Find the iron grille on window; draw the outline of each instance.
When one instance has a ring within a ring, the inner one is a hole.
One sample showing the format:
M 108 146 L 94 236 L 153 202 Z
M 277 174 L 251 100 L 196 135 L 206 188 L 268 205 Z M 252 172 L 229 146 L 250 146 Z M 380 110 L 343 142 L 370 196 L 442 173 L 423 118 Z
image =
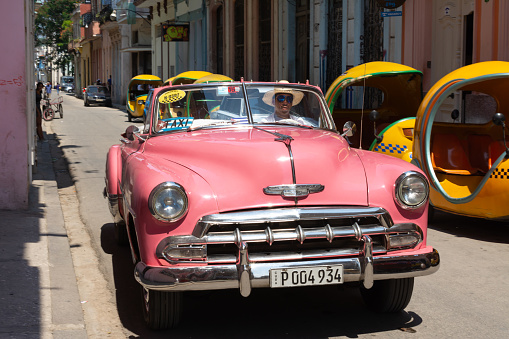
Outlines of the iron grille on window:
M 235 7 L 234 11 L 235 17 L 235 30 L 234 34 L 235 44 L 235 53 L 234 68 L 235 80 L 240 80 L 240 78 L 244 76 L 244 0 L 237 0 L 235 3 Z
M 330 0 L 329 4 L 328 35 L 327 65 L 327 71 L 326 88 L 329 88 L 332 83 L 337 77 L 343 73 L 342 66 L 342 37 L 343 5 L 343 0 Z
M 378 4 L 376 0 L 365 0 L 364 15 L 364 30 L 363 41 L 361 41 L 361 63 L 365 63 L 375 61 L 383 61 L 383 19 L 381 16 L 382 9 Z M 366 88 L 365 97 L 365 102 L 369 105 L 373 105 L 373 103 L 382 103 L 382 92 L 371 88 Z
M 223 6 L 219 6 L 217 9 L 216 26 L 216 67 L 217 72 L 215 73 L 223 74 Z
M 82 17 L 82 26 L 89 26 L 93 19 L 93 14 L 90 12 L 83 14 Z
M 260 0 L 259 5 L 259 74 L 258 76 L 260 81 L 271 81 L 271 16 L 266 14 L 270 12 L 271 4 L 271 0 Z

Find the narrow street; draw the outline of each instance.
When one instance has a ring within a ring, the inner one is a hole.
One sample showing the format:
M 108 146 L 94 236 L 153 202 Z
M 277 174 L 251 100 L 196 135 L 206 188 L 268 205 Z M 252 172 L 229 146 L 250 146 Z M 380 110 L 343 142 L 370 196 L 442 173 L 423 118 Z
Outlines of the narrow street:
M 53 121 L 42 123 L 46 133 L 55 135 L 57 142 L 51 145 L 59 192 L 84 311 L 87 330 L 90 336 L 120 338 L 311 338 L 366 338 L 375 336 L 381 338 L 436 338 L 459 337 L 465 338 L 504 337 L 509 333 L 509 288 L 509 224 L 470 219 L 437 212 L 428 232 L 428 243 L 438 249 L 441 255 L 441 268 L 435 275 L 416 278 L 413 297 L 405 312 L 393 315 L 382 315 L 366 311 L 358 291 L 339 287 L 254 290 L 250 298 L 243 298 L 237 290 L 185 294 L 184 318 L 178 329 L 159 332 L 150 331 L 144 327 L 139 287 L 133 276 L 133 266 L 128 247 L 117 247 L 113 235 L 113 222 L 103 195 L 106 154 L 110 146 L 119 142 L 120 135 L 130 124 L 123 109 L 98 106 L 84 107 L 83 100 L 64 94 L 64 118 L 57 116 Z

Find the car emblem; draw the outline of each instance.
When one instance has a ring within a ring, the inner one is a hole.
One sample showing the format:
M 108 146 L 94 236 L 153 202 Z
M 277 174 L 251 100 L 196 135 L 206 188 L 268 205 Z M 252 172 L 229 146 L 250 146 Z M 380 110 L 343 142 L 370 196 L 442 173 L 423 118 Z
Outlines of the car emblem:
M 316 193 L 320 192 L 324 190 L 324 186 L 320 184 L 293 184 L 291 185 L 278 185 L 265 187 L 263 190 L 265 194 L 272 195 L 280 195 L 284 197 L 305 197 L 312 193 Z

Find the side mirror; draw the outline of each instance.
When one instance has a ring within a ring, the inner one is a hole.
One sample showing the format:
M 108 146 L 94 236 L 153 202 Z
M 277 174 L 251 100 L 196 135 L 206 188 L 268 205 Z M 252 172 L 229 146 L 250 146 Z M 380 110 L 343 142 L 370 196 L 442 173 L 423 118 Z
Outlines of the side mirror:
M 494 124 L 500 126 L 504 126 L 505 128 L 505 118 L 504 114 L 500 113 L 496 113 L 493 117 L 492 120 Z
M 377 110 L 372 110 L 369 115 L 369 119 L 374 122 L 376 122 L 379 118 L 380 114 L 379 113 Z
M 340 135 L 344 137 L 345 136 L 349 137 L 353 136 L 356 132 L 356 125 L 352 121 L 348 121 L 344 124 L 343 129 L 343 133 Z
M 374 135 L 377 142 L 381 142 L 383 139 L 383 137 L 382 136 L 377 134 L 376 126 L 376 122 L 379 118 L 380 117 L 380 113 L 376 110 L 372 110 L 369 115 L 369 119 L 375 124 L 373 125 L 374 131 Z
M 459 110 L 455 109 L 451 112 L 451 117 L 453 120 L 457 120 L 459 117 Z
M 503 136 L 503 137 L 502 141 L 506 149 L 506 154 L 505 158 L 508 159 L 509 157 L 509 148 L 507 145 L 506 141 L 505 124 L 505 118 L 504 114 L 500 113 L 496 113 L 493 117 L 492 120 L 494 124 L 498 126 L 502 126 Z
M 134 141 L 134 133 L 137 132 L 138 132 L 138 127 L 134 125 L 130 125 L 132 126 L 127 127 L 125 133 L 121 135 L 123 136 L 123 137 L 131 141 Z

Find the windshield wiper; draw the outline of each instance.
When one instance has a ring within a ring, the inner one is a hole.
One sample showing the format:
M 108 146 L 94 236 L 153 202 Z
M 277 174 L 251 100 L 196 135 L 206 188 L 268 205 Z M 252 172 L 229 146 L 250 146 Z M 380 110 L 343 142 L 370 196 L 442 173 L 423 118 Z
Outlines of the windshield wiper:
M 298 122 L 294 120 L 288 119 L 283 119 L 287 121 L 283 121 L 283 120 L 272 122 L 259 122 L 259 124 L 273 124 L 289 126 L 305 128 L 310 129 L 314 129 L 314 127 L 309 125 L 305 125 Z

